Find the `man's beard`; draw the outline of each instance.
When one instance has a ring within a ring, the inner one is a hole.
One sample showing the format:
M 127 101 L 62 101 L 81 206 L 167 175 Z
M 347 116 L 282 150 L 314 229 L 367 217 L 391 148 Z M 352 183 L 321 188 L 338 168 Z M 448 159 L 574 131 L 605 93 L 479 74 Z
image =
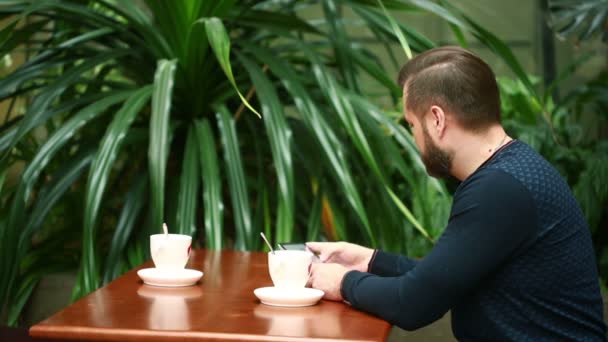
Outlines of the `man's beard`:
M 450 169 L 451 169 L 453 156 L 449 153 L 440 149 L 432 140 L 425 125 L 423 125 L 424 143 L 424 152 L 421 156 L 424 164 L 429 175 L 436 178 L 447 178 L 451 176 Z

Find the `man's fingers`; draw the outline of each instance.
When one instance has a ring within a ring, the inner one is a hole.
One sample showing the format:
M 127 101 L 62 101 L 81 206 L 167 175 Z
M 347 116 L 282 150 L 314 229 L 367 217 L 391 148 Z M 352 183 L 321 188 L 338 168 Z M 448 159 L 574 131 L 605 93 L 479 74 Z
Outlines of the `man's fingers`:
M 314 253 L 321 253 L 323 249 L 327 248 L 325 247 L 330 243 L 324 242 L 306 242 L 305 244 L 308 249 Z
M 312 263 L 310 264 L 309 265 L 309 275 L 312 277 L 314 274 L 319 264 L 317 263 Z
M 307 284 L 308 287 L 310 287 L 314 288 L 314 280 L 316 268 L 316 264 L 315 263 L 311 263 L 309 266 L 309 276 Z
M 311 274 L 309 274 L 309 277 L 307 282 L 306 287 L 313 287 L 313 278 Z
M 334 252 L 336 243 L 332 242 L 307 242 L 306 245 L 309 250 L 314 253 L 318 255 L 320 262 L 326 262 L 330 259 Z
M 328 259 L 331 254 L 331 250 L 330 245 L 331 247 L 331 242 L 307 242 L 306 244 L 306 248 L 315 254 L 316 254 L 319 259 L 320 262 L 324 262 Z

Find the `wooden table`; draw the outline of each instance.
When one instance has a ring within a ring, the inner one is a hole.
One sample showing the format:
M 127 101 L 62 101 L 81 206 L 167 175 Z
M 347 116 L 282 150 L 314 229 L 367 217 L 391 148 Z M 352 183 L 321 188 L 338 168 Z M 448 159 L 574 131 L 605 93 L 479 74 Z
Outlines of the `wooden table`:
M 193 252 L 187 267 L 202 270 L 205 274 L 196 286 L 181 288 L 163 288 L 144 285 L 136 273 L 136 268 L 36 325 L 31 327 L 29 332 L 32 337 L 57 339 L 111 341 L 197 341 L 201 340 L 234 341 L 382 341 L 388 336 L 390 325 L 386 322 L 356 310 L 343 303 L 322 300 L 317 305 L 303 308 L 289 308 L 273 307 L 261 304 L 253 294 L 253 289 L 272 285 L 267 268 L 267 254 L 259 252 L 212 251 L 197 250 Z M 139 268 L 154 267 L 151 260 Z

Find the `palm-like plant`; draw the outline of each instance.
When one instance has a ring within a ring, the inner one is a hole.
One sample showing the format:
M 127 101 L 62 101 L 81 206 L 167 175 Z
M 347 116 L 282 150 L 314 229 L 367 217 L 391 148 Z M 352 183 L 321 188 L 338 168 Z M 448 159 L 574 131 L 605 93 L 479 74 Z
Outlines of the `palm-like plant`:
M 562 36 L 568 36 L 576 34 L 579 41 L 583 41 L 591 37 L 596 34 L 602 34 L 602 40 L 608 43 L 608 1 L 604 0 L 546 0 L 551 14 L 550 22 L 556 31 Z
M 400 92 L 374 53 L 350 35 L 349 26 L 362 27 L 387 47 L 398 40 L 408 54 L 434 47 L 433 43 L 410 27 L 392 21 L 388 11 L 424 10 L 444 18 L 464 45 L 464 29 L 499 54 L 534 95 L 533 86 L 509 49 L 498 39 L 454 8 L 427 1 L 326 0 L 320 4 L 320 17 L 305 19 L 300 13 L 317 1 L 213 1 L 7 0 L 1 2 L 0 15 L 7 23 L 0 32 L 1 55 L 25 50 L 30 58 L 0 81 L 0 101 L 24 98 L 29 101 L 25 115 L 10 114 L 0 129 L 0 302 L 8 314 L 8 322 L 13 325 L 39 278 L 49 272 L 79 266 L 79 278 L 73 295 L 76 299 L 147 259 L 148 235 L 159 230 L 165 220 L 172 232 L 194 235 L 200 246 L 211 248 L 259 249 L 258 231 L 263 231 L 275 241 L 343 239 L 420 256 L 440 233 L 446 219 L 450 197 L 442 183 L 427 177 L 408 131 L 400 125 L 399 102 Z M 24 165 L 19 181 L 8 183 L 6 175 L 10 167 Z M 366 93 L 360 83 L 363 78 L 371 78 L 375 92 Z M 388 111 L 374 105 L 378 96 L 392 101 Z
M 144 1 L 3 1 L 0 13 L 6 24 L 0 34 L 2 54 L 26 51 L 31 58 L 0 81 L 0 99 L 25 98 L 29 101 L 25 115 L 7 115 L 0 139 L 2 193 L 0 215 L 0 299 L 13 325 L 41 274 L 80 265 L 74 299 L 91 291 L 147 258 L 147 237 L 167 221 L 172 232 L 194 235 L 202 246 L 209 248 L 259 249 L 257 232 L 263 230 L 276 241 L 315 239 L 347 239 L 392 250 L 424 249 L 439 232 L 449 197 L 441 183 L 426 178 L 408 132 L 364 97 L 359 84 L 363 74 L 375 79 L 381 95 L 397 100 L 401 92 L 387 76 L 373 53 L 361 47 L 347 34 L 340 7 L 347 5 L 383 42 L 395 39 L 379 5 L 368 1 L 323 2 L 321 23 L 300 18 L 299 11 L 315 2 L 291 1 Z M 410 28 L 399 34 L 412 39 L 412 49 L 421 51 L 433 45 Z M 4 185 L 8 168 L 21 162 L 25 165 L 19 181 Z M 413 237 L 415 229 L 427 236 L 422 243 Z

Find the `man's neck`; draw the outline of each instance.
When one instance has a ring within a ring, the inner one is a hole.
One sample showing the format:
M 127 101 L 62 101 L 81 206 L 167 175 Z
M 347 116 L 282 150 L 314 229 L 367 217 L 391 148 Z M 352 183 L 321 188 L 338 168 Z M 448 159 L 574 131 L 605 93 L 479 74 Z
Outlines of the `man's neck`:
M 462 130 L 454 139 L 457 143 L 454 144 L 454 153 L 451 173 L 456 178 L 462 181 L 469 177 L 475 171 L 499 149 L 511 140 L 507 135 L 502 126 L 498 125 L 492 127 L 487 131 L 482 134 L 473 134 Z

